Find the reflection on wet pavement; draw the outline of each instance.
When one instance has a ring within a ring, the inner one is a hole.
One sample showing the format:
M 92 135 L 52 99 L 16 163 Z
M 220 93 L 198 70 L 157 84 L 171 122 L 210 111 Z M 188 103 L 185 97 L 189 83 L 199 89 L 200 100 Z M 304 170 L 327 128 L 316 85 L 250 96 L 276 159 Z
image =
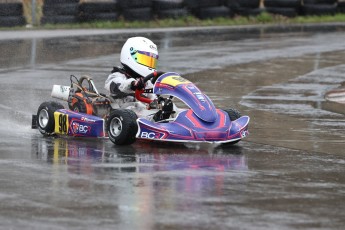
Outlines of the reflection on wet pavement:
M 302 151 L 268 146 L 245 142 L 239 147 L 222 148 L 211 146 L 178 146 L 172 150 L 171 146 L 150 144 L 140 142 L 128 147 L 115 147 L 110 143 L 102 141 L 86 142 L 82 140 L 57 138 L 43 138 L 36 136 L 31 139 L 31 159 L 23 160 L 0 160 L 2 171 L 10 177 L 2 179 L 2 197 L 1 208 L 2 223 L 8 226 L 16 219 L 16 226 L 23 227 L 29 223 L 32 228 L 38 227 L 53 228 L 58 224 L 63 228 L 73 226 L 88 228 L 96 225 L 100 228 L 110 228 L 114 225 L 123 228 L 139 228 L 143 229 L 162 228 L 180 229 L 190 227 L 201 229 L 220 228 L 250 228 L 254 226 L 258 229 L 271 228 L 311 228 L 326 227 L 339 228 L 343 225 L 342 206 L 337 204 L 342 203 L 345 180 L 341 175 L 344 165 L 343 157 L 330 156 L 325 159 L 323 154 L 311 154 Z M 32 176 L 36 177 L 33 183 L 25 183 L 32 180 Z

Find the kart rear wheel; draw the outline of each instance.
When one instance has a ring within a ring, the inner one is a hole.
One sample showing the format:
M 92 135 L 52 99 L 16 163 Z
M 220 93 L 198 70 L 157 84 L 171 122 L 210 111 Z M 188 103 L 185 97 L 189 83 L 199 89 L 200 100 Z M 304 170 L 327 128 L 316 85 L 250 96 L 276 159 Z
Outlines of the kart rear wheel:
M 137 116 L 133 111 L 126 109 L 118 109 L 111 111 L 111 112 L 107 121 L 106 128 L 109 138 L 114 144 L 119 145 L 129 145 L 135 142 L 136 138 L 136 134 L 138 130 L 138 127 L 136 122 Z
M 37 126 L 40 132 L 44 135 L 50 135 L 54 133 L 55 123 L 54 116 L 54 112 L 59 109 L 64 109 L 63 105 L 60 105 L 62 104 L 55 102 L 52 101 L 48 102 L 43 102 L 39 107 L 37 113 Z

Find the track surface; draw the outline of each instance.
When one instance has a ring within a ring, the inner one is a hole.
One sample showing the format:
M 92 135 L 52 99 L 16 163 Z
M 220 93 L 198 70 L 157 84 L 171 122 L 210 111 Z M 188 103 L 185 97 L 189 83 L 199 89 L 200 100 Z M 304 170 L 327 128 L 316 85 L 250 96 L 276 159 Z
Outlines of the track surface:
M 345 224 L 344 217 L 345 196 L 344 115 L 331 112 L 323 97 L 326 91 L 337 87 L 344 81 L 345 67 L 345 35 L 343 26 L 332 27 L 308 29 L 292 28 L 287 33 L 280 28 L 242 28 L 234 29 L 220 28 L 200 30 L 156 31 L 126 31 L 126 35 L 115 31 L 104 32 L 100 35 L 92 35 L 96 32 L 73 32 L 73 36 L 57 36 L 46 31 L 31 35 L 26 38 L 14 39 L 15 35 L 7 32 L 0 41 L 0 89 L 1 93 L 0 152 L 0 229 L 187 229 L 341 229 Z M 160 70 L 179 72 L 197 84 L 220 108 L 235 107 L 251 117 L 250 136 L 233 147 L 223 147 L 208 145 L 167 145 L 139 142 L 127 147 L 116 147 L 107 140 L 89 140 L 42 137 L 37 130 L 30 130 L 31 114 L 35 113 L 40 103 L 49 99 L 52 84 L 69 84 L 69 74 L 93 76 L 99 89 L 104 92 L 103 84 L 113 65 L 119 65 L 119 52 L 126 37 L 138 34 L 149 37 L 158 44 L 160 52 Z

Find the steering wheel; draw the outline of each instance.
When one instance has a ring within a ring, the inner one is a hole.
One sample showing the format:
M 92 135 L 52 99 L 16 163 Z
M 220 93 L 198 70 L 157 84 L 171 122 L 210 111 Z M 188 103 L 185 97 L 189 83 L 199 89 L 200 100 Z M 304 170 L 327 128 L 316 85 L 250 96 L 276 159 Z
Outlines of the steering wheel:
M 145 93 L 145 89 L 143 89 L 137 90 L 139 89 L 135 90 L 135 98 L 139 101 L 143 102 L 144 103 L 150 104 L 153 100 L 150 99 L 146 97 L 143 97 L 142 94 Z M 151 79 L 153 79 L 150 81 L 154 84 L 158 78 L 162 73 L 154 72 L 144 77 L 144 83 L 145 83 Z M 148 92 L 147 90 L 146 92 Z

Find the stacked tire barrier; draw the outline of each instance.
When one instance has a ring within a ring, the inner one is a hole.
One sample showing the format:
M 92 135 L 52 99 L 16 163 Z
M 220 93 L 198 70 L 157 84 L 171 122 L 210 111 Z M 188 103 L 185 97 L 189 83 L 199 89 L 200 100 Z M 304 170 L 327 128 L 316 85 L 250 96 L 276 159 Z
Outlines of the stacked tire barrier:
M 302 11 L 303 15 L 333 15 L 337 13 L 337 0 L 303 0 L 303 2 Z
M 43 10 L 43 16 L 41 19 L 41 23 L 44 24 L 49 23 L 53 24 L 62 23 L 74 23 L 78 22 L 78 17 L 79 9 L 78 11 L 79 0 L 46 0 L 44 1 Z
M 276 14 L 288 17 L 294 17 L 300 15 L 333 15 L 337 13 L 345 13 L 345 0 L 43 0 L 43 16 L 41 19 L 41 24 L 74 23 L 96 21 L 115 21 L 121 18 L 127 21 L 147 21 L 153 19 L 158 19 L 171 18 L 175 19 L 184 17 L 190 14 L 202 19 L 206 19 L 220 17 L 232 17 L 236 15 L 243 16 L 256 16 L 265 11 L 271 14 Z M 23 3 L 19 0 L 0 1 L 0 27 L 22 26 L 27 23 L 23 14 Z
M 108 2 L 86 2 L 80 3 L 79 8 L 79 18 L 80 22 L 98 21 L 114 21 L 118 20 L 118 2 L 115 0 Z
M 0 27 L 5 27 L 22 26 L 26 24 L 26 21 L 23 15 L 23 4 L 21 3 L 0 3 Z
M 260 9 L 260 0 L 225 0 L 225 2 L 226 6 L 230 8 L 234 13 L 235 15 L 246 16 L 256 16 L 258 15 L 263 11 L 261 7 Z
M 178 18 L 187 16 L 189 13 L 184 2 L 184 0 L 152 0 L 152 5 L 153 13 L 156 18 L 164 19 L 165 18 L 172 18 L 176 19 Z
M 119 8 L 120 6 L 120 11 L 122 15 L 125 20 L 132 21 L 136 20 L 143 21 L 151 20 L 153 17 L 152 4 L 152 0 L 118 0 Z
M 338 13 L 345 13 L 345 1 L 338 1 L 338 4 L 337 9 Z
M 224 6 L 224 4 L 223 0 L 185 0 L 185 3 L 190 12 L 197 17 L 201 19 L 206 19 L 220 17 L 226 17 L 233 16 L 233 13 L 229 7 Z
M 302 3 L 302 1 L 300 0 L 264 0 L 264 3 L 265 9 L 268 13 L 285 16 L 288 17 L 295 17 L 299 15 L 301 11 Z

